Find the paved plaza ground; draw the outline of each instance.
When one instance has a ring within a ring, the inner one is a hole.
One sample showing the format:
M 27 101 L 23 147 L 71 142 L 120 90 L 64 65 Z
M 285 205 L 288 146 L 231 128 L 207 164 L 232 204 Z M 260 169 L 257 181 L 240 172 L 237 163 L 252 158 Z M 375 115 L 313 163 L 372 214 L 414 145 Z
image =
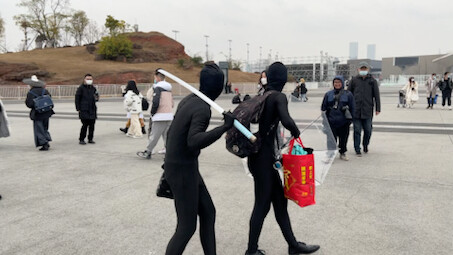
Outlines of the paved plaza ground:
M 0 194 L 4 197 L 0 202 L 0 254 L 119 254 L 162 255 L 175 229 L 176 219 L 173 200 L 155 197 L 155 190 L 162 171 L 163 155 L 156 155 L 150 160 L 139 159 L 134 153 L 145 148 L 147 140 L 128 138 L 117 129 L 125 125 L 125 113 L 120 99 L 102 99 L 98 104 L 99 118 L 96 124 L 95 138 L 96 144 L 78 145 L 78 135 L 81 124 L 77 117 L 72 99 L 55 101 L 55 114 L 50 121 L 50 131 L 53 141 L 49 152 L 41 152 L 34 147 L 31 121 L 28 117 L 28 111 L 22 101 L 4 101 L 10 119 L 11 137 L 0 139 Z M 296 237 L 301 241 L 321 245 L 321 249 L 315 254 L 342 255 L 426 254 L 453 255 L 453 111 L 441 110 L 439 105 L 427 111 L 423 91 L 414 109 L 397 108 L 399 88 L 382 88 L 382 113 L 374 119 L 374 128 L 369 153 L 358 159 L 353 152 L 352 130 L 348 145 L 350 161 L 335 160 L 325 181 L 316 191 L 317 205 L 301 208 L 290 201 L 288 208 Z M 245 175 L 241 160 L 225 150 L 225 142 L 222 138 L 200 153 L 200 170 L 217 209 L 216 232 L 218 254 L 233 255 L 244 254 L 247 246 L 249 218 L 253 207 L 253 180 Z M 319 116 L 323 89 L 309 91 L 309 101 L 305 103 L 289 103 L 290 112 L 301 130 Z M 271 209 L 264 225 L 259 245 L 271 255 L 287 255 L 287 247 Z M 187 247 L 185 254 L 194 255 L 203 254 L 197 231 Z M 233 108 L 230 95 L 223 95 L 216 101 L 228 110 Z M 220 114 L 214 112 L 211 128 L 221 123 Z M 308 141 L 317 137 L 304 137 L 305 132 L 300 136 Z M 157 149 L 163 148 L 160 140 Z

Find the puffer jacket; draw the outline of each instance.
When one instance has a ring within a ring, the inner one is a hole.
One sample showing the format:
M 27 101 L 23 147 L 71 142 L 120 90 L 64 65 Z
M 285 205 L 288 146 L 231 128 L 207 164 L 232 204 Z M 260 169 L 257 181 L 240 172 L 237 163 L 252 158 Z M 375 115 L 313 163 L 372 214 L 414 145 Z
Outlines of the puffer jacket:
M 172 95 L 171 91 L 172 87 L 171 84 L 165 81 L 161 81 L 154 85 L 154 91 L 153 95 L 151 111 L 152 121 L 169 121 L 173 120 L 174 115 L 173 114 L 173 108 L 174 104 Z
M 339 90 L 334 89 L 330 91 L 326 92 L 321 106 L 321 110 L 326 112 L 327 117 L 330 125 L 337 128 L 341 127 L 353 121 L 346 119 L 345 112 L 345 106 L 347 106 L 352 116 L 354 117 L 355 107 L 355 103 L 354 98 L 351 92 L 344 89 L 344 83 L 343 78 L 336 78 L 342 80 L 343 87 Z M 336 104 L 335 96 L 339 95 L 338 106 Z
M 82 84 L 78 88 L 76 92 L 75 99 L 75 103 L 76 109 L 79 113 L 79 119 L 97 119 L 97 108 L 96 103 L 99 99 L 99 95 L 96 88 L 91 85 Z
M 142 99 L 143 97 L 141 93 L 138 94 L 140 95 L 135 94 L 132 90 L 129 90 L 124 96 L 124 106 L 128 113 L 129 112 L 135 114 L 140 114 L 142 111 Z

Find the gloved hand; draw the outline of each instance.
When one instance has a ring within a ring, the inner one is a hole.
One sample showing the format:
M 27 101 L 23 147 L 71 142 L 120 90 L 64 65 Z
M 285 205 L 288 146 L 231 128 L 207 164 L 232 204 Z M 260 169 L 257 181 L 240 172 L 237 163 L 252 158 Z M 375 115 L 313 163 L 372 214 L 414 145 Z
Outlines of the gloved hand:
M 228 111 L 223 113 L 224 117 L 224 126 L 228 129 L 229 129 L 233 126 L 235 118 L 233 114 L 232 115 L 231 111 Z
M 297 130 L 297 133 L 293 133 L 291 134 L 295 139 L 299 138 L 300 134 L 300 132 L 301 131 Z

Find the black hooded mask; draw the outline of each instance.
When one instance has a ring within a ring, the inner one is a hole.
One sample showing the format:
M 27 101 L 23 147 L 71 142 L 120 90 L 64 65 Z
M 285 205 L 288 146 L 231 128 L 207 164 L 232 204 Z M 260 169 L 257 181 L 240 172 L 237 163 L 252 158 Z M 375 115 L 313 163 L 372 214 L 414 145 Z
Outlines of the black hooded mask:
M 285 65 L 280 62 L 276 62 L 269 66 L 269 67 L 267 71 L 267 80 L 268 82 L 266 90 L 275 90 L 280 92 L 284 89 L 283 88 L 287 81 L 287 69 Z
M 206 63 L 200 74 L 200 91 L 212 100 L 214 100 L 222 93 L 224 85 L 224 75 L 221 69 L 214 63 Z

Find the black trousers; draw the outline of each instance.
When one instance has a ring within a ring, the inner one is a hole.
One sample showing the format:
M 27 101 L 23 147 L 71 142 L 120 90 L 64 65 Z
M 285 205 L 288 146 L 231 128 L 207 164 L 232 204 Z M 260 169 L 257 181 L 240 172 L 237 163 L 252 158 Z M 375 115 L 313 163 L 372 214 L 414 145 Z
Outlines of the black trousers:
M 446 101 L 448 101 L 448 106 L 451 106 L 451 95 L 452 91 L 450 90 L 443 90 L 442 93 L 442 106 L 445 106 Z
M 200 237 L 203 250 L 205 255 L 216 255 L 216 246 L 215 231 L 214 227 L 216 210 L 208 191 L 201 176 L 198 171 L 198 166 L 190 167 L 165 163 L 165 176 L 173 193 L 177 217 L 177 227 L 175 232 L 168 244 L 165 255 L 178 255 L 182 254 L 187 244 L 195 232 L 197 227 L 197 216 L 199 216 L 200 224 Z
M 79 140 L 82 141 L 86 138 L 87 134 L 87 129 L 88 131 L 88 140 L 93 140 L 95 127 L 95 119 L 81 119 L 82 125 L 80 133 Z
M 38 120 L 33 120 L 34 139 L 36 148 L 37 147 L 42 146 L 46 144 L 48 144 L 48 142 L 52 141 L 50 134 L 48 131 L 49 125 L 49 119 L 47 118 L 48 119 Z
M 348 123 L 343 126 L 339 127 L 332 127 L 331 125 L 332 132 L 335 138 L 335 141 L 339 143 L 338 144 L 340 154 L 342 154 L 346 152 L 347 150 L 347 145 L 350 129 L 350 123 Z
M 268 148 L 268 151 L 263 151 L 258 155 L 250 156 L 248 160 L 248 166 L 254 178 L 254 183 L 255 201 L 253 211 L 250 220 L 250 228 L 248 246 L 248 252 L 253 253 L 257 251 L 258 247 L 258 242 L 264 221 L 270 209 L 271 204 L 272 204 L 277 222 L 288 245 L 295 247 L 297 246 L 297 241 L 293 233 L 287 209 L 288 200 L 284 197 L 284 193 L 280 177 L 277 171 L 273 168 L 274 158 L 272 148 Z

